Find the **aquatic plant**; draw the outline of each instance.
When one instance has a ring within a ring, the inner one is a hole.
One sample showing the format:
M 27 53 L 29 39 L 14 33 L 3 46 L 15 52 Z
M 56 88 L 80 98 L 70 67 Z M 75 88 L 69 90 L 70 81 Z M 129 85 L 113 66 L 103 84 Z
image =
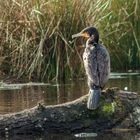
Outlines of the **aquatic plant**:
M 131 1 L 123 0 L 114 1 L 116 0 L 99 0 L 95 1 L 89 0 L 60 0 L 62 1 L 54 0 L 18 0 L 4 1 L 0 0 L 0 15 L 1 13 L 0 22 L 0 73 L 18 78 L 24 78 L 40 80 L 46 80 L 46 81 L 54 79 L 65 79 L 75 77 L 80 77 L 84 75 L 83 65 L 81 56 L 83 50 L 80 46 L 84 46 L 80 43 L 83 42 L 80 38 L 75 41 L 71 41 L 71 35 L 78 32 L 86 26 L 94 25 L 98 28 L 101 34 L 101 40 L 110 51 L 112 63 L 112 69 L 134 69 L 140 67 L 140 33 L 139 35 L 140 25 L 139 23 L 140 19 L 138 4 L 138 0 Z
M 109 0 L 105 2 L 103 3 L 105 4 L 100 3 L 99 7 L 104 7 L 106 8 L 102 8 L 102 10 L 106 16 L 103 16 L 101 12 L 100 15 L 103 17 L 101 17 L 99 22 L 100 22 L 99 28 L 102 34 L 101 36 L 103 43 L 107 46 L 110 51 L 111 58 L 112 62 L 112 67 L 114 70 L 119 69 L 127 70 L 130 69 L 138 69 L 140 66 L 140 33 L 139 35 L 140 29 L 140 15 L 137 13 L 140 13 L 140 8 L 139 10 L 138 6 L 140 3 L 140 1 L 136 0 L 132 1 L 133 0 L 126 1 L 128 0 L 119 0 L 117 1 L 113 0 Z

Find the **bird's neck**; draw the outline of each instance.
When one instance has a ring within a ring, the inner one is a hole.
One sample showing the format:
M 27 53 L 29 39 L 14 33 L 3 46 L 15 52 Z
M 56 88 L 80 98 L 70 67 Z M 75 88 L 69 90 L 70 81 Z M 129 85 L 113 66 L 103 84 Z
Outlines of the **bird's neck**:
M 93 39 L 89 38 L 86 43 L 86 47 L 90 47 L 90 45 L 97 47 L 98 45 L 98 43 Z

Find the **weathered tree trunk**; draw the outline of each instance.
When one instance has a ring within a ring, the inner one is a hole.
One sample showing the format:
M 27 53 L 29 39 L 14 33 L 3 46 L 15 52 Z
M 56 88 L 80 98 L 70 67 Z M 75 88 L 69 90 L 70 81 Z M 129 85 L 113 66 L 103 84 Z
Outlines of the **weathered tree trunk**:
M 34 108 L 30 109 L 20 112 L 12 114 L 1 115 L 0 118 L 0 132 L 1 134 L 10 133 L 22 134 L 23 133 L 42 132 L 73 132 L 94 129 L 94 131 L 102 130 L 114 127 L 124 121 L 124 120 L 133 109 L 137 99 L 137 94 L 133 92 L 122 91 L 116 88 L 111 88 L 113 89 L 106 89 L 106 90 L 102 92 L 102 95 L 100 103 L 101 103 L 100 107 L 96 110 L 95 111 L 91 111 L 87 109 L 87 99 L 88 95 L 86 95 L 74 101 L 63 104 L 51 106 L 45 106 L 40 104 Z M 113 102 L 117 105 L 113 105 L 110 107 L 107 106 L 112 104 L 110 103 Z M 110 108 L 112 109 L 107 109 Z

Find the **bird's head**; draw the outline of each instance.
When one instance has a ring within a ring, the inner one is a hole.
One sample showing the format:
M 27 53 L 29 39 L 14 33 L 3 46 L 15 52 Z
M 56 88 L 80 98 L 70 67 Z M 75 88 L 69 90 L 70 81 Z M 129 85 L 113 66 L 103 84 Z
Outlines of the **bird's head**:
M 83 37 L 91 40 L 97 43 L 98 43 L 99 39 L 99 35 L 98 30 L 94 27 L 88 27 L 84 29 L 79 33 L 72 35 L 72 38 L 81 37 Z

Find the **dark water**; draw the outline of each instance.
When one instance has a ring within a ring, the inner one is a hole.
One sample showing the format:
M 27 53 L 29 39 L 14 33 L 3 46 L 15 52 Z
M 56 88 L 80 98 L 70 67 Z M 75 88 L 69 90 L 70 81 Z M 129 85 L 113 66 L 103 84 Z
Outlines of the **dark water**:
M 24 134 L 21 138 L 21 136 L 14 136 L 11 138 L 6 138 L 6 140 L 140 140 L 140 134 L 138 133 L 133 132 L 131 133 L 116 133 L 104 134 L 100 134 L 96 137 L 81 138 L 77 138 L 72 135 L 68 135 L 56 134 L 50 134 L 43 136 L 38 136 L 40 137 L 34 136 L 24 136 Z M 1 138 L 1 140 L 5 140 L 5 138 Z
M 14 112 L 20 111 L 25 109 L 34 107 L 35 106 L 40 102 L 45 104 L 46 105 L 51 105 L 63 103 L 76 99 L 79 97 L 88 93 L 88 89 L 86 80 L 80 79 L 78 80 L 72 81 L 68 81 L 64 84 L 50 84 L 38 83 L 18 84 L 14 84 L 8 85 L 8 88 L 0 89 L 0 114 L 4 114 Z M 106 87 L 118 87 L 121 89 L 126 89 L 126 90 L 138 92 L 140 95 L 140 74 L 138 73 L 112 73 L 108 83 L 107 83 Z M 13 89 L 10 88 L 13 87 Z
M 25 109 L 34 107 L 35 106 L 40 102 L 45 104 L 46 105 L 51 105 L 63 103 L 76 99 L 79 97 L 88 93 L 88 89 L 86 81 L 87 80 L 81 79 L 73 81 L 68 81 L 64 84 L 50 84 L 38 83 L 18 84 L 8 85 L 8 86 L 7 90 L 6 88 L 0 89 L 0 114 L 5 114 L 13 112 L 17 112 Z M 118 87 L 121 89 L 138 92 L 140 95 L 140 74 L 138 73 L 112 73 L 108 83 L 107 83 L 106 87 Z M 33 138 L 33 136 L 27 137 L 27 136 L 20 138 L 13 138 L 16 139 L 32 139 L 43 140 L 48 139 L 53 140 L 53 139 L 57 140 L 61 139 L 60 140 L 64 139 L 65 140 L 82 139 L 91 140 L 89 139 L 95 140 L 93 139 L 100 140 L 109 140 L 107 139 L 116 140 L 138 140 L 140 139 L 140 135 L 136 133 L 114 133 L 112 134 L 100 134 L 95 138 L 75 138 L 74 136 L 70 135 L 59 135 L 55 134 L 44 136 L 42 136 L 38 138 Z M 13 88 L 10 87 L 15 87 Z

